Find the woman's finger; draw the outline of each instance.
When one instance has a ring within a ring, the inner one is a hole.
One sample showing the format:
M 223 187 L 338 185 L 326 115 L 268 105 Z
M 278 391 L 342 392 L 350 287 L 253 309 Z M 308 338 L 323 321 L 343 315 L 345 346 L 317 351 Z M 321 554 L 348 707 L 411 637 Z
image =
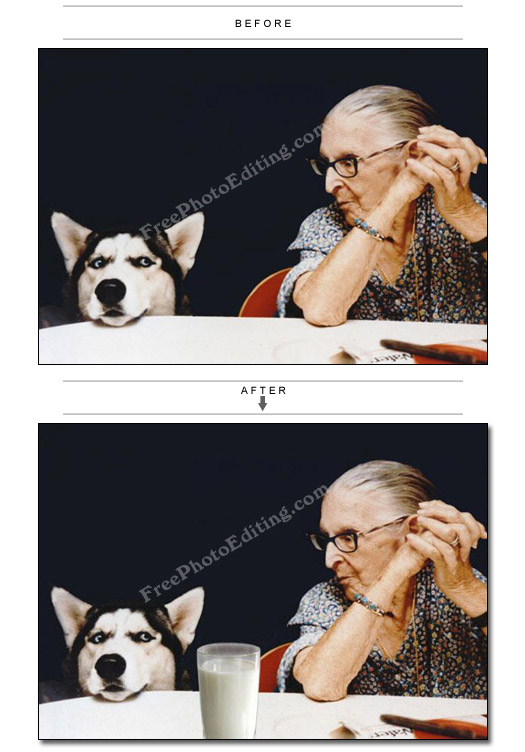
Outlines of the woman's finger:
M 451 170 L 458 161 L 463 166 L 465 170 L 471 171 L 471 169 L 479 164 L 479 157 L 472 159 L 470 154 L 466 149 L 457 147 L 447 148 L 436 144 L 432 142 L 422 141 L 417 145 L 420 149 L 433 158 L 433 159 Z
M 428 530 L 445 543 L 453 548 L 459 548 L 460 557 L 464 562 L 469 561 L 471 545 L 471 536 L 469 530 L 465 525 L 444 523 L 430 517 L 418 516 L 417 521 L 424 529 Z M 458 542 L 454 547 L 453 543 L 457 538 Z
M 433 546 L 439 553 L 443 562 L 445 563 L 447 567 L 451 572 L 455 572 L 458 564 L 458 553 L 457 548 L 452 547 L 450 545 L 431 533 L 425 532 L 422 537 L 429 544 Z
M 423 126 L 419 128 L 419 132 L 423 133 L 436 134 L 446 134 L 451 136 L 460 137 L 453 130 L 446 128 L 440 124 L 435 124 L 428 126 Z
M 446 522 L 461 522 L 461 512 L 454 507 L 440 500 L 433 500 L 426 502 L 421 502 L 419 505 L 420 508 L 418 513 L 420 514 L 432 516 L 440 519 Z
M 434 500 L 426 502 L 420 502 L 418 515 L 431 517 L 442 521 L 466 526 L 476 547 L 479 539 L 487 539 L 488 535 L 485 526 L 474 518 L 472 514 L 468 513 L 462 513 L 454 507 L 445 503 L 440 500 Z
M 439 126 L 426 127 L 421 128 L 418 136 L 418 144 L 420 141 L 431 142 L 447 148 L 462 148 L 466 150 L 473 160 L 483 164 L 487 164 L 487 157 L 485 151 L 479 147 L 468 137 L 461 137 L 454 132 Z
M 454 173 L 448 168 L 436 162 L 429 157 L 426 157 L 424 161 L 429 169 L 433 170 L 439 177 L 447 192 L 452 198 L 456 198 L 458 192 L 459 186 L 457 175 L 460 174 L 460 169 Z M 467 173 L 467 184 L 469 179 L 470 173 Z
M 476 521 L 479 527 L 480 533 L 480 538 L 484 540 L 488 538 L 487 530 L 483 524 L 477 520 Z
M 468 153 L 470 158 L 472 162 L 475 167 L 474 172 L 477 172 L 477 168 L 480 163 L 485 164 L 487 163 L 485 152 L 479 147 L 468 137 L 461 138 L 462 144 L 462 148 Z
M 484 526 L 475 519 L 472 514 L 468 513 L 463 513 L 462 516 L 464 523 L 467 527 L 469 531 L 472 541 L 472 547 L 477 549 L 478 543 L 480 538 L 485 537 L 486 539 L 486 532 Z
M 434 562 L 438 566 L 448 565 L 443 553 L 434 543 L 434 542 L 417 535 L 410 533 L 406 535 L 407 540 L 414 549 L 427 558 Z
M 411 172 L 412 172 L 427 183 L 432 185 L 436 190 L 441 191 L 446 190 L 441 178 L 437 173 L 421 160 L 417 160 L 409 158 L 406 163 Z
M 460 512 L 456 509 L 448 504 L 444 504 L 441 502 L 426 506 L 419 511 L 418 518 L 431 518 L 438 519 L 451 525 L 457 526 L 458 528 L 462 526 L 467 528 L 470 538 L 472 548 L 477 548 L 479 539 L 488 537 L 484 526 L 479 522 L 468 512 Z
M 456 147 L 460 145 L 461 137 L 453 131 L 446 129 L 441 126 L 431 126 L 422 128 L 421 128 L 418 135 L 418 140 L 420 139 L 433 142 L 446 147 Z
M 479 159 L 473 161 L 470 155 L 466 150 L 455 148 L 447 149 L 430 142 L 420 142 L 419 147 L 423 152 L 427 154 L 437 163 L 450 170 L 455 179 L 459 171 L 460 182 L 465 188 L 470 180 L 470 175 L 477 167 L 479 163 Z M 457 170 L 452 171 L 456 165 L 460 168 Z

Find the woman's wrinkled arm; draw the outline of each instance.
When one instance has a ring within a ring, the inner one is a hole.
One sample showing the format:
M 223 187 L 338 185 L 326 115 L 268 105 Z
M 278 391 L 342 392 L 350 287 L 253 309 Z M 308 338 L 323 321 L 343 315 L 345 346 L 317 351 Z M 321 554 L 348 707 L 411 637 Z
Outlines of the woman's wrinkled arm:
M 343 615 L 339 617 L 314 646 L 303 649 L 296 657 L 293 668 L 293 676 L 303 687 L 304 692 L 309 698 L 320 701 L 336 701 L 346 697 L 348 686 L 358 673 L 366 660 L 375 641 L 383 618 L 358 604 L 353 604 Z M 395 592 L 407 576 L 406 568 L 399 565 L 395 557 L 385 572 L 366 593 L 367 597 L 385 610 L 389 609 Z
M 487 595 L 487 586 L 480 580 L 474 578 L 470 585 L 463 590 L 457 591 L 455 595 L 454 601 L 469 617 L 474 618 L 480 616 L 486 612 L 488 600 Z M 483 627 L 482 630 L 486 636 L 488 632 L 487 627 Z
M 355 303 L 368 281 L 376 265 L 382 243 L 374 239 L 359 229 L 352 229 L 326 257 L 315 271 L 303 275 L 296 284 L 293 296 L 294 301 L 303 312 L 304 317 L 309 323 L 320 326 L 336 326 L 345 322 L 350 308 Z M 386 201 L 367 216 L 367 222 L 384 234 L 388 235 L 393 221 L 398 211 L 390 202 Z
M 358 298 L 370 278 L 382 249 L 382 243 L 357 228 L 353 228 L 324 259 L 314 271 L 305 274 L 297 280 L 293 295 L 294 302 L 303 312 L 304 317 L 309 323 L 321 326 L 336 326 L 344 323 L 347 319 L 348 311 Z M 407 194 L 407 187 L 401 180 L 396 180 L 380 202 L 364 219 L 384 235 L 388 236 L 397 215 L 407 203 L 419 194 L 424 186 L 418 187 L 414 197 Z

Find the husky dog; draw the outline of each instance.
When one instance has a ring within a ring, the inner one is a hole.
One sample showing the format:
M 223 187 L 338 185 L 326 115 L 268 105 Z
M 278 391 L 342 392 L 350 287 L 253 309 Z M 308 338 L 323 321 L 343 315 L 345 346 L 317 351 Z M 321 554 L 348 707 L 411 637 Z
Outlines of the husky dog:
M 65 293 L 72 320 L 86 320 L 99 321 L 112 326 L 122 326 L 145 315 L 189 315 L 189 300 L 183 288 L 183 280 L 193 265 L 204 227 L 204 215 L 199 212 L 188 217 L 169 228 L 147 238 L 139 231 L 130 230 L 97 232 L 90 230 L 63 214 L 55 212 L 52 216 L 51 223 L 59 246 L 62 252 L 69 277 Z
M 204 591 L 199 586 L 165 605 L 137 605 L 121 604 L 97 607 L 80 600 L 64 589 L 53 587 L 51 598 L 66 641 L 68 652 L 65 664 L 66 679 L 76 694 L 98 696 L 113 701 L 121 701 L 144 690 L 152 691 L 180 689 L 184 679 L 182 661 L 183 654 L 194 639 L 195 631 L 203 609 Z

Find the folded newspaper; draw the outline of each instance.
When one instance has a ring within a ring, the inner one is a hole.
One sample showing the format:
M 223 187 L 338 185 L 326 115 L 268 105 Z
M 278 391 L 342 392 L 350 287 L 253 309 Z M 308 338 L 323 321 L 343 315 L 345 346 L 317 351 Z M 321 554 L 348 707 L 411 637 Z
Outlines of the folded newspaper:
M 339 738 L 372 739 L 417 739 L 416 732 L 407 727 L 393 725 L 379 722 L 372 724 L 363 724 L 356 716 L 347 716 L 341 723 Z M 480 715 L 469 715 L 467 716 L 451 717 L 446 719 L 450 723 L 473 724 L 487 728 L 487 717 Z M 441 723 L 445 719 L 439 719 Z M 437 729 L 435 733 L 440 733 Z
M 408 353 L 390 350 L 383 347 L 379 347 L 373 350 L 365 350 L 356 343 L 350 340 L 340 347 L 340 351 L 331 358 L 332 364 L 414 364 L 415 360 L 413 356 Z M 470 348 L 484 352 L 487 352 L 487 342 L 480 340 L 473 340 L 471 341 L 451 342 L 450 345 L 455 347 L 460 346 L 466 348 Z M 439 343 L 445 348 L 448 343 Z

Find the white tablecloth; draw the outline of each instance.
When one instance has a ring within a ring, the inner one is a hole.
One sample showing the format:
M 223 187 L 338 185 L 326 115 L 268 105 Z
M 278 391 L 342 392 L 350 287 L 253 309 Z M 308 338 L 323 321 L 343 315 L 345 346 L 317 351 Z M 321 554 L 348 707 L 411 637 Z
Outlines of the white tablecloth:
M 145 317 L 138 322 L 119 328 L 88 322 L 40 330 L 40 363 L 47 364 L 326 364 L 344 347 L 348 352 L 358 355 L 378 351 L 380 339 L 386 338 L 422 344 L 479 340 L 486 337 L 486 327 L 476 325 L 374 321 L 350 321 L 339 327 L 321 328 L 310 325 L 301 319 L 202 317 Z
M 138 696 L 122 703 L 114 703 L 89 697 L 40 705 L 40 739 L 203 739 L 198 692 L 145 692 Z M 325 739 L 336 738 L 341 721 L 352 722 L 358 721 L 361 726 L 371 727 L 379 723 L 379 716 L 383 713 L 426 719 L 482 714 L 487 712 L 487 702 L 479 700 L 468 700 L 371 696 L 350 696 L 336 703 L 317 703 L 300 694 L 261 693 L 259 697 L 259 706 L 256 739 Z

